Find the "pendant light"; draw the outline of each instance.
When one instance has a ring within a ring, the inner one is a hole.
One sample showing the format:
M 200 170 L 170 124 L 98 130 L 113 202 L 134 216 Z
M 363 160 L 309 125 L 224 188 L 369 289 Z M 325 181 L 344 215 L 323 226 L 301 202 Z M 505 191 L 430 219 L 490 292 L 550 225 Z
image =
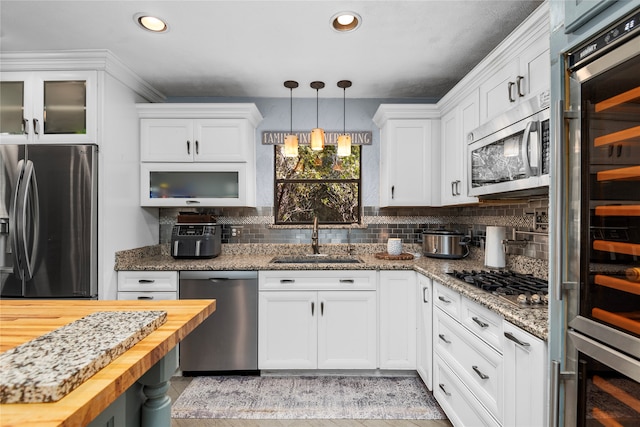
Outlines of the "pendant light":
M 298 87 L 298 82 L 289 80 L 284 82 L 284 86 L 290 89 L 290 134 L 285 137 L 283 153 L 283 157 L 298 157 L 298 137 L 293 134 L 292 127 L 292 93 L 293 89 Z
M 310 146 L 311 150 L 316 151 L 320 151 L 324 149 L 324 143 L 325 137 L 323 129 L 319 128 L 318 123 L 318 90 L 324 88 L 324 83 L 320 81 L 314 81 L 309 85 L 316 90 L 317 94 L 316 111 L 317 109 L 317 122 L 316 127 L 311 131 Z
M 337 83 L 337 86 L 343 89 L 343 134 L 338 137 L 337 144 L 337 153 L 336 153 L 338 157 L 346 157 L 351 155 L 351 136 L 346 134 L 346 88 L 351 88 L 352 82 L 348 80 L 342 80 Z

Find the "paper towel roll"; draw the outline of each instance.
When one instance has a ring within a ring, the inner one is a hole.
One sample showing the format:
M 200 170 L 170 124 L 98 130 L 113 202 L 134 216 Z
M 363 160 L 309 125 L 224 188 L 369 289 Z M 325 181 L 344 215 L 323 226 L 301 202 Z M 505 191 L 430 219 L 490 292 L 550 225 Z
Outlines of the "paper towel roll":
M 506 237 L 506 231 L 505 227 L 493 226 L 487 226 L 486 233 L 485 256 L 484 265 L 488 267 L 499 268 L 505 267 L 505 253 L 502 242 Z

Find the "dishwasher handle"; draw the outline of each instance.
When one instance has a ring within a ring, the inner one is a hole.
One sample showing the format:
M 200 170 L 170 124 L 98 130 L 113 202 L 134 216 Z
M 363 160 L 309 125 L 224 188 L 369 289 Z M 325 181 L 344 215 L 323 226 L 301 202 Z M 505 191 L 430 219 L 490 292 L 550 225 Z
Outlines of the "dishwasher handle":
M 232 271 L 180 271 L 179 276 L 180 280 L 215 280 L 220 281 L 242 279 L 257 279 L 258 275 L 257 271 L 243 270 L 236 270 Z

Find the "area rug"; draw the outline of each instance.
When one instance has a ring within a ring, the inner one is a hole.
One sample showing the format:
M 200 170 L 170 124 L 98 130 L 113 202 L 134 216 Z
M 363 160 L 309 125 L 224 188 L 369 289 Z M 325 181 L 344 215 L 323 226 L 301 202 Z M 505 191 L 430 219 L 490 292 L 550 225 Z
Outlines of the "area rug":
M 221 377 L 195 377 L 172 406 L 172 418 L 270 419 L 447 419 L 432 395 L 417 377 L 310 376 L 270 376 L 262 377 L 225 376 Z

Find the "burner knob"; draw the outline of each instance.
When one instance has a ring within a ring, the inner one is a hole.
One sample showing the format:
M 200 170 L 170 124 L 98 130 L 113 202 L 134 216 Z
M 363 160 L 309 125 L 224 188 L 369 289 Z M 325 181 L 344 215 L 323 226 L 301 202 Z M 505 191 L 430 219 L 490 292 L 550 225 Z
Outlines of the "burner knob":
M 549 302 L 549 296 L 550 295 L 547 294 L 543 295 L 542 299 L 543 303 L 548 304 Z
M 528 302 L 527 296 L 524 294 L 519 294 L 517 298 L 517 302 L 520 304 L 527 304 Z
M 540 304 L 542 301 L 540 295 L 536 294 L 532 294 L 534 295 L 531 295 L 531 303 L 536 304 Z

